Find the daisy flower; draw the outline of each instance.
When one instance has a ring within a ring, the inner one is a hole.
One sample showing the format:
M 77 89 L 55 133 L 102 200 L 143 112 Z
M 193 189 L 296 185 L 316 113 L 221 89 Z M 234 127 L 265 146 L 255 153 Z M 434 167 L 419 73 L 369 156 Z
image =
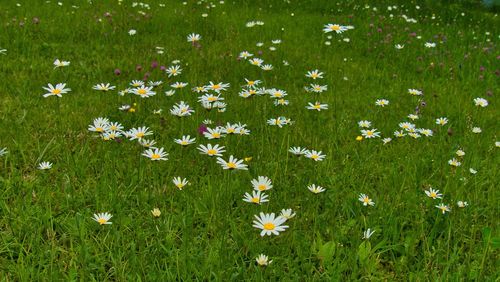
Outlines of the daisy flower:
M 252 194 L 246 193 L 245 194 L 243 200 L 244 201 L 250 203 L 260 204 L 266 202 L 270 201 L 267 199 L 268 197 L 264 192 L 258 191 L 252 191 Z
M 427 42 L 423 45 L 427 48 L 432 48 L 436 47 L 436 43 L 431 42 Z
M 54 68 L 69 66 L 70 64 L 70 62 L 68 61 L 62 61 L 58 59 L 56 59 L 53 64 L 54 64 L 55 67 Z
M 310 71 L 307 72 L 305 76 L 309 78 L 315 79 L 314 80 L 319 78 L 323 78 L 323 72 L 321 72 L 317 69 Z
M 263 63 L 264 61 L 262 59 L 258 58 L 253 58 L 249 60 L 249 63 L 253 65 L 258 66 L 260 67 Z
M 377 132 L 377 129 L 370 129 L 368 130 L 361 130 L 361 133 L 364 138 L 373 138 L 380 137 L 380 132 Z
M 462 150 L 458 150 L 457 149 L 456 154 L 458 157 L 463 157 L 465 154 L 466 153 Z
M 272 260 L 269 260 L 267 255 L 261 254 L 255 259 L 257 264 L 260 266 L 267 266 L 272 263 Z
M 149 158 L 153 161 L 166 160 L 168 160 L 168 153 L 164 152 L 164 148 L 162 147 L 163 148 L 148 149 L 142 153 L 142 155 Z
M 305 88 L 306 91 L 310 92 L 321 93 L 325 91 L 327 91 L 328 86 L 326 85 L 310 84 L 310 88 L 306 87 Z
M 488 101 L 486 99 L 482 98 L 478 98 L 480 97 L 474 99 L 474 104 L 477 106 L 484 107 L 488 106 Z
M 246 59 L 253 56 L 253 54 L 252 54 L 247 51 L 242 51 L 241 53 L 240 51 L 239 58 L 241 58 Z
M 203 135 L 208 139 L 219 139 L 224 136 L 223 134 L 224 128 L 222 127 L 217 127 L 214 129 L 207 127 L 205 132 L 203 132 Z
M 395 48 L 399 50 L 403 49 L 405 45 L 397 44 L 396 43 Z
M 374 234 L 375 230 L 371 231 L 371 229 L 369 228 L 363 232 L 363 237 L 361 238 L 367 240 Z
M 8 151 L 6 147 L 2 148 L 0 150 L 0 157 L 5 155 L 9 152 Z
M 188 83 L 182 82 L 176 82 L 170 85 L 170 86 L 175 89 L 180 89 L 185 87 L 189 84 Z
M 149 87 L 141 86 L 132 90 L 132 93 L 141 97 L 141 98 L 145 98 L 150 97 L 156 95 L 156 92 L 151 90 L 154 87 Z
M 108 92 L 106 91 L 108 91 L 112 90 L 116 88 L 116 86 L 111 86 L 110 83 L 105 84 L 103 83 L 99 83 L 101 84 L 97 84 L 93 86 L 94 91 L 95 90 Z
M 62 96 L 62 94 L 65 94 L 71 91 L 71 89 L 69 88 L 65 88 L 66 84 L 67 83 L 57 83 L 55 87 L 51 84 L 49 82 L 48 87 L 41 87 L 47 91 L 49 92 L 43 95 L 44 98 L 51 96 L 63 97 Z
M 183 101 L 179 101 L 181 102 L 175 104 L 171 110 L 170 108 L 170 113 L 173 115 L 180 117 L 189 116 L 196 111 L 190 108 L 190 106 Z
M 337 24 L 326 24 L 323 29 L 324 33 L 334 32 L 338 33 L 336 34 L 342 33 L 347 30 L 348 30 L 348 27 Z
M 101 225 L 108 225 L 113 223 L 108 221 L 113 217 L 111 214 L 110 214 L 106 212 L 104 213 L 102 213 L 94 214 L 92 219 L 99 223 Z
M 482 132 L 481 128 L 479 127 L 473 127 L 472 130 L 473 133 L 478 134 Z
M 152 215 L 154 216 L 152 217 L 160 217 L 161 213 L 161 212 L 159 208 L 153 208 L 155 209 L 151 210 Z
M 244 170 L 248 170 L 248 166 L 245 164 L 243 164 L 243 160 L 239 160 L 235 158 L 231 155 L 229 158 L 229 160 L 227 162 L 223 159 L 219 157 L 217 159 L 217 163 L 221 165 L 225 170 L 237 170 L 239 169 Z
M 415 124 L 414 124 L 407 122 L 401 122 L 403 123 L 399 123 L 399 127 L 407 131 L 409 131 L 411 129 L 415 129 Z
M 306 148 L 296 147 L 290 147 L 288 151 L 289 152 L 297 156 L 299 156 L 304 155 L 308 153 L 308 150 Z
M 256 88 L 256 86 L 257 86 L 262 82 L 259 80 L 249 80 L 245 78 L 246 84 L 245 86 L 249 88 Z
M 190 135 L 185 136 L 185 135 L 178 139 L 174 139 L 174 142 L 183 146 L 186 146 L 195 143 L 196 138 L 190 138 Z
M 319 102 L 315 102 L 314 104 L 309 102 L 308 105 L 307 107 L 306 105 L 306 109 L 313 110 L 321 111 L 322 110 L 327 110 L 328 108 L 328 104 L 322 104 Z
M 145 148 L 146 148 L 156 149 L 157 148 L 153 146 L 157 143 L 156 142 L 155 140 L 149 140 L 142 138 L 140 139 L 138 139 L 139 144 Z
M 281 225 L 286 221 L 286 218 L 280 216 L 276 217 L 274 213 L 269 214 L 265 214 L 261 211 L 260 216 L 255 215 L 255 219 L 257 219 L 253 221 L 253 227 L 260 229 L 262 229 L 260 236 L 264 236 L 266 235 L 270 236 L 272 234 L 277 235 L 281 232 L 285 231 L 289 227 L 285 225 Z
M 387 106 L 389 103 L 389 101 L 385 99 L 378 99 L 377 101 L 376 99 L 375 105 L 383 107 Z
M 461 208 L 466 208 L 464 207 L 468 206 L 468 203 L 463 201 L 458 201 L 457 204 L 457 206 Z
M 182 70 L 179 65 L 173 65 L 175 66 L 171 66 L 165 70 L 168 75 L 168 77 L 176 76 L 181 74 L 182 72 Z
M 180 178 L 182 177 L 174 177 L 172 181 L 176 187 L 180 190 L 184 190 L 183 189 L 189 182 L 186 178 L 182 179 Z
M 419 116 L 415 114 L 409 114 L 407 117 L 412 120 L 416 120 L 419 119 Z
M 387 144 L 392 141 L 392 138 L 385 138 L 383 139 L 382 140 L 382 141 L 384 145 Z
M 278 99 L 274 100 L 274 105 L 277 106 L 285 106 L 289 104 L 289 100 L 281 99 Z
M 423 95 L 423 92 L 417 89 L 408 89 L 408 93 L 411 95 L 415 96 L 419 96 Z
M 192 91 L 198 93 L 204 93 L 208 91 L 208 89 L 204 86 L 197 86 L 193 88 L 192 87 Z
M 430 129 L 425 129 L 421 128 L 421 129 L 416 130 L 423 135 L 428 137 L 433 136 L 433 131 Z
M 144 85 L 144 82 L 140 80 L 132 80 L 132 83 L 131 81 L 130 86 L 135 87 L 139 87 Z
M 100 117 L 99 117 L 95 119 L 94 118 L 93 124 L 89 125 L 88 130 L 94 132 L 100 133 L 104 133 L 105 131 L 109 130 L 110 123 L 109 119 Z
M 212 94 L 206 94 L 202 96 L 201 95 L 198 99 L 198 102 L 206 103 L 210 103 L 219 101 L 223 101 L 224 99 L 219 93 L 217 96 Z
M 373 206 L 376 204 L 365 194 L 360 194 L 358 200 L 363 203 L 364 206 L 369 206 L 367 205 Z
M 221 91 L 226 91 L 230 84 L 228 83 L 218 82 L 220 83 L 214 84 L 211 80 L 208 85 L 205 86 L 207 89 L 215 91 L 217 93 L 219 93 Z
M 358 126 L 363 128 L 367 128 L 371 127 L 371 123 L 372 124 L 370 121 L 364 120 L 362 120 L 358 122 Z
M 222 153 L 226 151 L 224 149 L 225 147 L 224 146 L 220 146 L 217 144 L 216 144 L 213 146 L 210 144 L 205 145 L 199 145 L 197 149 L 199 150 L 201 154 L 205 154 L 211 157 L 214 156 L 222 156 Z
M 273 69 L 273 66 L 270 64 L 264 64 L 266 65 L 263 65 L 262 64 L 261 69 L 265 71 L 269 71 Z
M 431 186 L 428 191 L 427 189 L 425 192 L 425 193 L 427 196 L 433 199 L 442 199 L 442 194 L 439 193 L 439 190 L 434 190 Z
M 127 136 L 132 140 L 140 139 L 146 136 L 154 134 L 153 133 L 151 130 L 150 132 L 148 127 L 139 127 L 137 128 L 132 128 L 127 132 Z
M 326 156 L 327 155 L 322 155 L 322 151 L 318 151 L 312 150 L 311 151 L 307 151 L 305 155 L 306 158 L 309 158 L 315 161 L 322 161 Z
M 264 191 L 269 190 L 273 188 L 272 181 L 266 176 L 258 176 L 258 178 L 256 179 L 251 180 L 251 184 L 252 184 L 254 190 L 259 191 Z
M 461 162 L 460 162 L 456 159 L 454 158 L 448 161 L 449 166 L 450 165 L 456 167 L 461 166 Z
M 318 186 L 314 184 L 312 184 L 307 187 L 309 191 L 311 191 L 313 193 L 317 194 L 325 191 L 326 190 L 322 187 L 318 185 Z
M 273 88 L 274 89 L 269 89 L 265 91 L 270 95 L 271 98 L 282 98 L 288 95 L 286 91 L 284 90 L 277 89 Z
M 201 35 L 193 33 L 192 33 L 187 36 L 187 42 L 191 42 L 194 43 L 200 41 L 202 37 L 201 36 Z
M 280 215 L 282 217 L 286 218 L 288 220 L 294 217 L 295 217 L 296 213 L 294 213 L 292 209 L 282 209 Z
M 46 170 L 51 169 L 53 164 L 49 162 L 45 162 L 47 161 L 39 163 L 38 167 L 36 167 L 40 170 Z
M 442 213 L 443 214 L 447 213 L 445 212 L 449 212 L 451 211 L 450 207 L 442 203 L 439 203 L 441 204 L 434 206 L 439 209 L 440 209 L 440 210 Z

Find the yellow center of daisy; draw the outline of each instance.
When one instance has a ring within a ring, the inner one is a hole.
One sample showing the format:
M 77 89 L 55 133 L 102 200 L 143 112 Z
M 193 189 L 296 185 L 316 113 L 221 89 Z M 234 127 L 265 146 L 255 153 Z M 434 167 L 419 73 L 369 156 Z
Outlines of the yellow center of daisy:
M 255 203 L 259 203 L 260 202 L 260 198 L 256 197 L 255 197 L 251 199 L 251 202 Z
M 315 79 L 316 77 L 317 79 L 319 75 L 316 73 L 312 73 L 311 76 L 311 78 Z
M 217 99 L 217 97 L 208 97 L 207 100 L 211 102 L 218 100 Z
M 105 130 L 101 127 L 97 127 L 96 130 L 98 132 L 102 132 Z
M 213 84 L 212 89 L 219 89 L 222 87 L 218 84 L 214 85 Z
M 364 198 L 363 199 L 364 204 L 365 203 L 369 203 L 369 199 L 370 198 L 366 197 Z
M 265 231 L 266 230 L 274 230 L 276 226 L 274 225 L 276 224 L 274 224 L 270 222 L 271 223 L 267 223 L 263 225 Z
M 256 94 L 256 90 L 250 90 L 247 92 L 251 95 L 255 95 Z
M 140 133 L 136 133 L 136 135 L 134 135 L 138 138 L 141 138 L 145 136 L 146 135 L 142 132 L 138 132 Z
M 180 144 L 183 145 L 188 145 L 188 142 L 184 140 L 185 141 L 181 141 Z
M 232 162 L 228 162 L 227 165 L 227 167 L 231 169 L 235 169 L 236 168 L 236 164 Z
M 234 128 L 230 128 L 226 130 L 228 134 L 229 133 L 234 133 L 235 131 L 235 129 Z
M 59 89 L 54 89 L 50 92 L 52 92 L 52 94 L 56 95 L 61 93 L 61 90 Z
M 336 31 L 340 30 L 340 26 L 338 25 L 332 25 L 330 28 L 331 30 Z
M 434 198 L 438 196 L 437 195 L 435 192 L 431 192 L 430 195 L 430 197 Z
M 148 92 L 144 89 L 139 89 L 138 92 L 138 94 L 143 95 L 144 95 Z
M 255 83 L 255 81 L 248 81 L 247 85 L 248 84 L 250 86 L 254 85 Z
M 216 133 L 212 133 L 212 137 L 215 138 L 220 138 L 220 133 L 214 132 Z
M 315 109 L 320 109 L 321 105 L 320 104 L 316 104 L 312 107 Z
M 107 221 L 107 220 L 103 218 L 99 218 L 97 222 L 101 225 L 105 224 Z
M 315 154 L 314 154 L 310 157 L 315 160 L 319 158 L 319 156 Z
M 186 185 L 181 184 L 183 183 L 180 183 L 176 184 L 176 187 L 180 189 L 181 189 Z
M 214 155 L 218 152 L 214 149 L 209 149 L 207 152 L 208 155 Z
M 258 190 L 262 191 L 266 190 L 267 186 L 263 184 L 259 184 L 261 185 L 258 185 Z
M 373 136 L 373 132 L 371 131 L 367 131 L 366 134 L 368 136 Z
M 315 86 L 313 89 L 317 91 L 320 91 L 322 89 L 318 86 Z
M 161 156 L 158 154 L 152 154 L 151 159 L 155 160 L 160 158 Z

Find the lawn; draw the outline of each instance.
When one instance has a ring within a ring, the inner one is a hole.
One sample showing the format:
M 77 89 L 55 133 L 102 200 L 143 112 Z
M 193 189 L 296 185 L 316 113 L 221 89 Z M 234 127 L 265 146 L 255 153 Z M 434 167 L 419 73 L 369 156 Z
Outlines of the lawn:
M 414 281 L 494 281 L 500 277 L 499 133 L 496 99 L 500 92 L 500 15 L 474 1 L 340 1 L 318 0 L 150 1 L 146 3 L 127 1 L 9 1 L 0 1 L 0 280 L 4 281 L 230 281 L 349 281 L 353 280 Z

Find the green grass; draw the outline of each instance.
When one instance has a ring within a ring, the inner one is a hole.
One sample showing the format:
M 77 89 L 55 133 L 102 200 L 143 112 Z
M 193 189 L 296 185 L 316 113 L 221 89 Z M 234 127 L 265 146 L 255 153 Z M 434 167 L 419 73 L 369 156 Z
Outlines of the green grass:
M 102 1 L 66 1 L 59 7 L 56 1 L 1 1 L 0 6 L 0 49 L 8 49 L 0 58 L 0 149 L 6 146 L 9 153 L 0 158 L 0 277 L 3 281 L 114 280 L 122 281 L 229 280 L 295 281 L 398 280 L 425 281 L 495 281 L 499 276 L 499 216 L 498 134 L 496 97 L 499 93 L 500 17 L 475 2 L 453 3 L 430 1 L 412 1 L 318 1 L 226 1 L 210 9 L 191 0 L 186 6 L 179 1 L 150 2 L 151 9 L 132 7 L 132 2 Z M 87 129 L 94 119 L 103 116 L 128 128 L 147 125 L 154 133 L 152 138 L 169 153 L 169 161 L 152 162 L 140 154 L 144 151 L 135 141 L 103 141 Z M 151 80 L 164 80 L 154 97 L 143 99 L 131 94 L 119 96 L 116 90 L 105 93 L 92 90 L 93 85 L 106 81 L 124 90 L 132 79 L 141 79 L 149 71 Z M 289 228 L 278 236 L 261 237 L 251 221 L 258 212 L 279 213 L 282 208 L 291 208 L 298 214 L 287 222 Z M 230 83 L 229 91 L 222 93 L 228 108 L 224 113 L 203 110 L 191 88 L 211 81 Z M 238 158 L 252 157 L 248 171 L 224 171 L 214 159 L 199 154 L 196 145 L 208 143 L 226 145 L 225 160 L 230 154 Z M 240 98 L 238 94 L 245 78 L 263 80 L 263 87 L 287 90 L 290 106 L 276 108 L 269 97 Z M 207 140 L 196 131 L 205 118 L 217 123 L 242 122 L 251 130 L 250 136 L 229 136 L 216 142 Z M 421 101 L 425 101 L 416 127 L 433 129 L 434 137 L 396 139 L 392 134 Z M 251 180 L 265 174 L 273 181 L 268 203 L 253 205 L 242 201 L 243 193 L 252 191 Z M 391 142 L 385 145 L 379 138 L 356 141 L 359 120 L 369 120 Z M 287 153 L 292 145 L 323 151 L 328 156 L 320 163 Z M 267 73 L 236 57 L 245 49 L 275 66 Z M 60 98 L 43 98 L 44 86 L 64 81 L 72 91 Z M 443 215 L 434 206 L 442 201 L 429 199 L 423 191 L 430 185 L 444 193 L 443 202 L 451 206 L 451 212 Z M 150 66 L 153 60 L 168 68 L 173 60 L 181 60 L 183 73 L 175 79 Z M 190 117 L 176 118 L 168 110 L 182 99 L 197 111 Z M 342 34 L 323 34 L 322 27 L 329 22 L 355 26 Z M 283 115 L 292 119 L 295 123 L 282 129 L 265 124 L 267 119 Z M 113 225 L 100 226 L 91 219 L 94 213 L 111 212 Z M 170 98 L 163 94 L 175 80 L 190 83 Z M 328 86 L 328 91 L 320 94 L 306 93 L 303 88 L 313 82 Z M 172 141 L 184 135 L 196 136 L 196 144 L 183 148 Z M 459 168 L 452 168 L 448 163 L 458 149 L 466 151 Z M 328 103 L 329 110 L 318 112 L 304 109 L 308 102 Z M 185 177 L 192 183 L 180 192 L 172 183 L 172 177 Z M 324 79 L 314 82 L 303 75 L 314 68 L 325 72 Z M 202 35 L 199 49 L 186 42 L 186 36 L 192 32 Z M 259 267 L 254 260 L 261 252 L 274 261 L 267 267 Z M 368 194 L 377 205 L 365 208 L 357 199 L 360 193 Z M 315 195 L 305 188 L 312 183 L 326 187 L 326 192 Z M 56 58 L 72 61 L 69 67 L 54 69 L 52 63 Z M 117 110 L 120 105 L 137 103 L 135 114 Z M 44 171 L 36 169 L 41 160 L 55 163 L 52 169 Z M 424 90 L 424 97 L 412 97 L 406 92 L 410 87 Z M 472 100 L 477 97 L 488 99 L 489 107 L 476 107 Z M 390 105 L 382 109 L 374 104 L 380 98 L 389 99 Z M 449 123 L 443 127 L 434 124 L 437 117 L 448 117 Z M 377 230 L 369 240 L 361 239 L 366 228 Z M 244 27 L 251 20 L 263 20 L 264 26 Z M 282 40 L 273 53 L 268 49 L 275 38 Z M 455 202 L 466 201 L 471 205 L 461 210 Z M 153 207 L 163 212 L 158 219 L 151 215 Z M 417 19 L 418 23 L 407 23 L 400 15 Z M 436 48 L 424 48 L 426 41 L 437 42 Z M 471 132 L 473 125 L 482 128 L 480 135 Z M 155 46 L 165 47 L 163 55 L 156 54 Z M 151 114 L 154 109 L 164 109 L 161 115 Z M 388 11 L 388 5 L 398 5 L 398 10 Z M 394 44 L 406 44 L 402 50 L 395 49 Z M 130 29 L 138 30 L 135 36 L 128 35 Z M 468 171 L 471 167 L 479 171 L 474 175 Z M 414 31 L 421 39 L 409 36 Z

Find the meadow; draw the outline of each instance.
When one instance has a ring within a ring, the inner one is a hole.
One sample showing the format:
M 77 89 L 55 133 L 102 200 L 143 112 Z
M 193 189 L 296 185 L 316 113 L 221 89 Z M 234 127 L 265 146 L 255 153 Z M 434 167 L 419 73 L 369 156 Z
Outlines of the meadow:
M 352 281 L 498 281 L 500 276 L 499 165 L 498 109 L 495 102 L 500 90 L 500 15 L 474 1 L 331 1 L 323 0 L 145 1 L 9 1 L 0 1 L 0 280 L 5 281 Z

